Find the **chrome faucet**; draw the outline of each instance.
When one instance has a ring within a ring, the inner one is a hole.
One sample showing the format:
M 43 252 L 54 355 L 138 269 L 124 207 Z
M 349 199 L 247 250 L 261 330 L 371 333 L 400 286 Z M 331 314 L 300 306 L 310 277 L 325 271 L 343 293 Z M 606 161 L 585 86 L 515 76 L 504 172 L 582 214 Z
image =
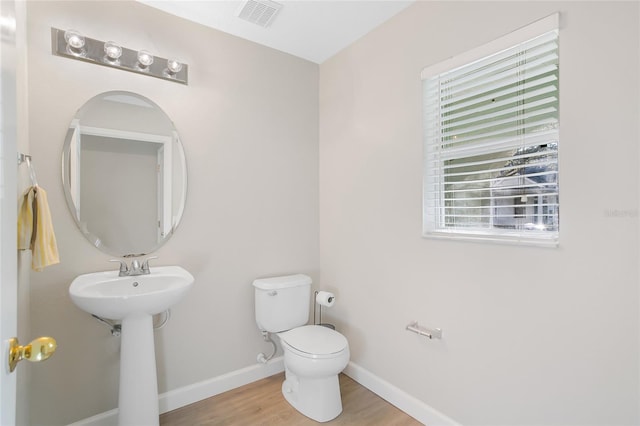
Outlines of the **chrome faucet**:
M 132 260 L 129 268 L 124 260 L 118 259 L 114 259 L 108 260 L 111 262 L 120 262 L 119 275 L 120 277 L 125 276 L 130 276 L 145 275 L 150 274 L 149 260 L 158 258 L 158 256 L 152 256 L 147 258 L 141 263 L 136 259 Z
M 128 275 L 132 276 L 135 275 L 142 275 L 142 271 L 141 266 L 138 260 L 137 259 L 133 259 L 130 266 L 128 271 Z

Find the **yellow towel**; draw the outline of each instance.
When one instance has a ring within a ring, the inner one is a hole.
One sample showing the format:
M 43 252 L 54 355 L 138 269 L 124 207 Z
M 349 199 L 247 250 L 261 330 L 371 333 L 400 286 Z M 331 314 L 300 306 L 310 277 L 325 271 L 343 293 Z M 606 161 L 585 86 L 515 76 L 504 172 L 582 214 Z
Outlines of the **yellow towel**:
M 18 249 L 23 250 L 31 249 L 32 253 L 32 270 L 41 271 L 44 267 L 59 263 L 59 256 L 49 208 L 46 193 L 43 189 L 36 185 L 31 187 L 24 193 L 18 214 Z

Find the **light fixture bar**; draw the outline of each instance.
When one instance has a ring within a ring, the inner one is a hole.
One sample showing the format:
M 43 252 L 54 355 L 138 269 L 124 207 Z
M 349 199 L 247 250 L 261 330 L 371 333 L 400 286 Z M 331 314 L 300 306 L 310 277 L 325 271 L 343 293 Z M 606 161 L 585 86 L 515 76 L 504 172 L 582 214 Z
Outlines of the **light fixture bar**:
M 105 42 L 80 35 L 72 30 L 62 30 L 52 27 L 52 54 L 59 56 L 74 59 L 146 75 L 187 85 L 188 81 L 188 65 L 172 59 L 167 59 L 153 55 L 143 50 L 138 51 L 119 46 L 111 41 L 106 42 L 107 48 L 105 50 Z M 77 43 L 73 36 L 82 38 L 85 43 Z M 118 56 L 112 52 L 118 52 L 117 47 L 121 47 L 121 52 Z M 67 39 L 64 38 L 67 32 Z M 71 33 L 72 38 L 68 37 Z

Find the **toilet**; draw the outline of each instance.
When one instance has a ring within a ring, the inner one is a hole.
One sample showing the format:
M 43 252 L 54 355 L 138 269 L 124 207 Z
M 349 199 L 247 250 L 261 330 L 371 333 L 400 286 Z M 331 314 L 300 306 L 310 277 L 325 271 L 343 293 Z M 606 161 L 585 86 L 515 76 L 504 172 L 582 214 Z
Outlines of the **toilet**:
M 286 400 L 299 412 L 318 422 L 327 422 L 338 416 L 342 411 L 342 406 L 338 375 L 347 365 L 350 355 L 347 339 L 337 331 L 318 325 L 308 325 L 312 281 L 310 277 L 301 274 L 287 276 L 257 279 L 253 283 L 255 290 L 255 312 L 257 327 L 264 332 L 274 333 L 279 337 L 284 353 L 285 379 L 282 385 L 282 392 Z

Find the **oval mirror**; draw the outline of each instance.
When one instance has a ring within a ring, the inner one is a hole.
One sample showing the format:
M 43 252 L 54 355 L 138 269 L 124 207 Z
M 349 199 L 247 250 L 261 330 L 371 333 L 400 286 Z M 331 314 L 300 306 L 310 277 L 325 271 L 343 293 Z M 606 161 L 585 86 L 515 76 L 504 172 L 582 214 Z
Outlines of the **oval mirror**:
M 113 91 L 97 95 L 80 108 L 71 123 L 64 143 L 62 159 L 63 185 L 69 209 L 78 227 L 91 244 L 108 254 L 123 257 L 140 256 L 154 251 L 170 238 L 180 221 L 184 209 L 187 187 L 187 173 L 184 151 L 177 132 L 171 120 L 154 102 L 138 94 L 121 91 Z

